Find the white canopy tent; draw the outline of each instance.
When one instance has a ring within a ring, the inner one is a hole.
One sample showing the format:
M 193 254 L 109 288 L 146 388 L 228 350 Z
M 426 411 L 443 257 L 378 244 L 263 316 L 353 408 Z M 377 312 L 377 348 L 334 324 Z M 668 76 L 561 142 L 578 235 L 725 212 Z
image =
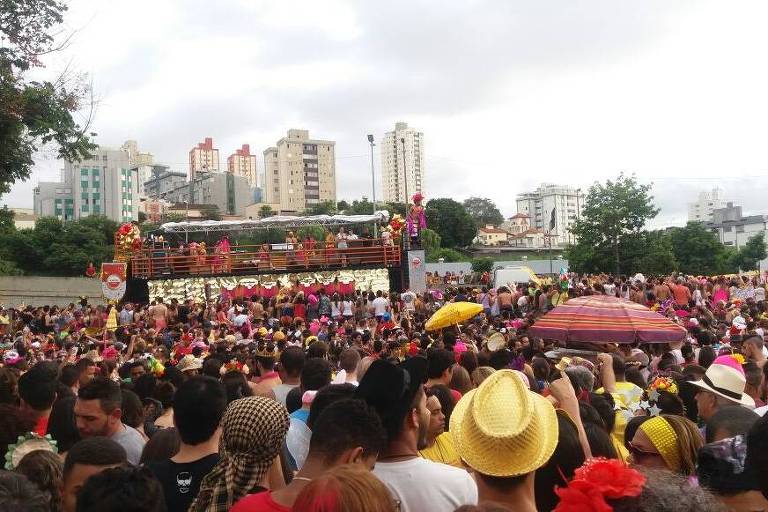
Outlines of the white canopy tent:
M 294 229 L 310 226 L 344 226 L 376 222 L 383 223 L 389 221 L 389 211 L 378 211 L 373 215 L 326 215 L 304 216 L 284 216 L 280 215 L 254 220 L 232 221 L 213 221 L 209 220 L 192 222 L 170 222 L 161 225 L 159 229 L 167 233 L 223 232 L 260 230 L 273 228 Z

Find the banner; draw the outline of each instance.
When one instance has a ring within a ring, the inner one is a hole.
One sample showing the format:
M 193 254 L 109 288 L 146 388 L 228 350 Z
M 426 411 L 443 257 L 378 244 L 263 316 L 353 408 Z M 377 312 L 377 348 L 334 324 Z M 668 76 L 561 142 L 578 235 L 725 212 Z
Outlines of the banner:
M 126 291 L 126 284 L 127 264 L 124 262 L 113 262 L 109 263 L 102 263 L 101 272 L 102 291 L 105 298 L 112 301 L 119 301 L 124 295 Z

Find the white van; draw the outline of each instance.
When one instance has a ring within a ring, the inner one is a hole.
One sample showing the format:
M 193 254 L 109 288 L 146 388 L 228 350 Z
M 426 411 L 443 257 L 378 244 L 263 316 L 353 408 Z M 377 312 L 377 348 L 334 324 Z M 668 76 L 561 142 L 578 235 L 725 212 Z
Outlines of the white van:
M 493 279 L 493 287 L 498 288 L 502 286 L 513 286 L 517 284 L 526 284 L 532 281 L 535 283 L 540 284 L 541 280 L 528 266 L 507 266 L 506 267 L 495 269 Z

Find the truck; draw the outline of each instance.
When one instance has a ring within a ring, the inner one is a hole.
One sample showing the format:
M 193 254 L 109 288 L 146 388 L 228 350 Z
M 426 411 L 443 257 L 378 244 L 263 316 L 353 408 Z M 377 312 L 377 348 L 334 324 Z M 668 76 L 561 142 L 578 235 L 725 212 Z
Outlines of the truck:
M 541 284 L 541 280 L 528 266 L 505 266 L 494 270 L 493 281 L 493 287 L 498 288 L 502 286 L 513 286 L 517 284 L 526 284 L 532 281 L 537 284 Z

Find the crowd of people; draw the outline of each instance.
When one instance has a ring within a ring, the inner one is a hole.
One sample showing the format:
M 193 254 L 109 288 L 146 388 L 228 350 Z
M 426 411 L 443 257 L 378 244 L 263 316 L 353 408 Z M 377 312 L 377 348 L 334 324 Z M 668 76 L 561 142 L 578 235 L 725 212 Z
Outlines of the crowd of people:
M 270 298 L 220 299 L 204 303 L 153 300 L 151 304 L 88 305 L 86 301 L 65 306 L 0 308 L 0 451 L 6 466 L 0 473 L 0 511 L 235 511 L 386 512 L 561 511 L 768 511 L 768 405 L 766 283 L 758 276 L 731 277 L 566 275 L 551 284 L 511 283 L 497 288 L 462 286 L 422 294 L 320 290 L 311 296 L 285 288 Z M 570 345 L 533 337 L 527 332 L 540 316 L 573 297 L 604 294 L 643 304 L 687 329 L 686 340 L 672 343 Z M 460 325 L 427 332 L 425 323 L 435 311 L 451 301 L 480 303 L 484 311 Z

